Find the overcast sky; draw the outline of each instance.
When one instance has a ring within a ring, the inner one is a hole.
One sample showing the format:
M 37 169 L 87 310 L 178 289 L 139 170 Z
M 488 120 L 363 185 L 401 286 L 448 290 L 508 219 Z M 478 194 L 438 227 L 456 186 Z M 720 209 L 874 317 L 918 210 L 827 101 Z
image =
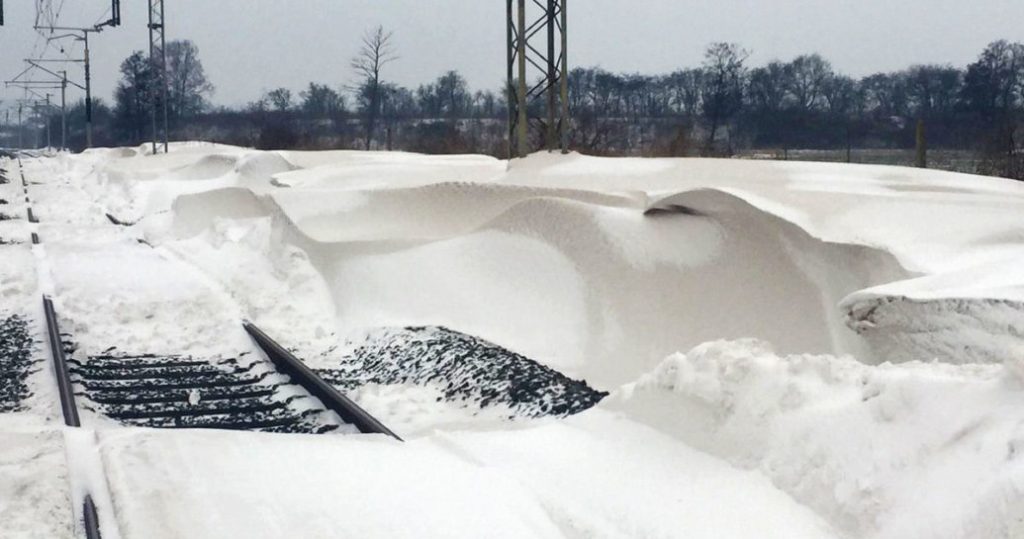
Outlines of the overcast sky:
M 613 71 L 656 73 L 699 64 L 704 46 L 713 41 L 735 41 L 752 51 L 752 65 L 809 52 L 820 52 L 840 71 L 857 76 L 924 63 L 948 63 L 961 66 L 973 60 L 988 42 L 1001 38 L 1024 41 L 1024 0 L 569 0 L 570 58 L 571 66 L 600 66 Z M 190 39 L 197 43 L 208 76 L 216 88 L 215 104 L 240 105 L 257 98 L 264 90 L 284 85 L 296 92 L 313 80 L 337 87 L 354 82 L 348 62 L 357 49 L 362 32 L 379 24 L 392 31 L 400 58 L 384 73 L 387 79 L 413 87 L 453 68 L 462 72 L 474 88 L 498 88 L 505 73 L 504 0 L 167 0 L 167 39 Z M 122 27 L 106 30 L 92 39 L 94 94 L 109 101 L 117 78 L 119 63 L 133 50 L 148 47 L 145 0 L 124 0 Z M 0 28 L 0 75 L 6 80 L 21 72 L 23 58 L 43 48 L 31 27 L 35 16 L 34 0 L 6 0 L 6 25 Z M 66 0 L 59 24 L 75 26 L 94 24 L 109 9 L 109 0 Z M 21 97 L 21 90 L 0 89 L 0 101 Z M 68 67 L 72 76 L 81 78 L 80 65 Z

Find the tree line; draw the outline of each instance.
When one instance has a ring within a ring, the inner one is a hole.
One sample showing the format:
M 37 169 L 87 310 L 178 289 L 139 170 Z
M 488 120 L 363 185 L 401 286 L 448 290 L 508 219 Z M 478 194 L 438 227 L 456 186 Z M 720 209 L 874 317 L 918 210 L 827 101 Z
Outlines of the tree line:
M 570 74 L 571 147 L 577 151 L 600 155 L 684 156 L 726 156 L 752 149 L 792 150 L 911 149 L 926 137 L 929 148 L 970 151 L 978 156 L 976 172 L 1024 179 L 1024 165 L 1018 133 L 1024 107 L 1024 45 L 1000 40 L 989 44 L 974 62 L 962 68 L 949 65 L 917 65 L 898 71 L 856 78 L 837 72 L 826 59 L 816 53 L 758 66 L 749 65 L 749 52 L 734 43 L 714 43 L 707 48 L 701 65 L 659 75 L 613 73 L 597 67 L 574 68 Z M 378 27 L 364 36 L 360 50 L 347 67 L 357 82 L 347 87 L 313 81 L 297 94 L 284 87 L 271 89 L 245 107 L 216 107 L 209 101 L 214 89 L 207 79 L 194 42 L 173 40 L 167 47 L 169 120 L 172 139 L 200 139 L 265 148 L 346 148 L 407 150 L 434 153 L 471 152 L 505 156 L 506 100 L 504 88 L 473 91 L 459 71 L 447 71 L 432 81 L 411 89 L 388 81 L 388 68 L 398 58 L 389 33 Z M 94 103 L 96 143 L 111 145 L 135 145 L 151 137 L 151 103 L 161 94 L 147 57 L 138 50 L 124 60 L 112 107 L 97 99 Z M 83 102 L 70 112 L 72 143 L 81 148 Z
M 747 66 L 749 53 L 736 44 L 718 43 L 707 48 L 703 65 L 663 75 L 615 74 L 596 68 L 575 69 L 570 79 L 570 106 L 575 122 L 575 146 L 596 153 L 629 153 L 639 147 L 652 155 L 730 155 L 740 149 L 848 149 L 852 148 L 909 149 L 917 146 L 919 127 L 932 148 L 970 150 L 981 155 L 978 172 L 1022 178 L 1018 131 L 1024 100 L 1024 44 L 996 41 L 987 46 L 975 62 L 962 69 L 948 65 L 917 65 L 899 71 L 854 78 L 835 71 L 828 61 L 818 54 L 801 55 L 789 61 L 773 61 L 758 67 Z

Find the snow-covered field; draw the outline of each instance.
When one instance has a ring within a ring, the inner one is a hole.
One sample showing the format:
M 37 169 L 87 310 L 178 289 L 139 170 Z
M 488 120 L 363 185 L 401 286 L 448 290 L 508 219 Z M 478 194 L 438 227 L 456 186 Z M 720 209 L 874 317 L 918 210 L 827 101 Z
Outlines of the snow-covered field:
M 352 152 L 269 152 L 185 142 L 164 156 L 127 148 L 0 163 L 10 181 L 0 184 L 0 214 L 23 217 L 29 205 L 40 222 L 0 220 L 0 268 L 0 321 L 33 335 L 12 389 L 0 395 L 0 537 L 71 537 L 84 491 L 93 493 L 107 538 L 218 537 L 783 537 L 952 538 L 1024 537 L 1024 185 L 1006 180 L 893 167 L 694 159 L 615 159 L 539 154 L 510 163 L 484 157 Z M 251 319 L 407 441 L 339 432 L 322 435 L 128 428 L 85 406 L 81 432 L 62 428 L 49 362 L 44 346 L 39 297 L 52 295 L 77 362 L 116 353 L 263 359 L 240 325 Z

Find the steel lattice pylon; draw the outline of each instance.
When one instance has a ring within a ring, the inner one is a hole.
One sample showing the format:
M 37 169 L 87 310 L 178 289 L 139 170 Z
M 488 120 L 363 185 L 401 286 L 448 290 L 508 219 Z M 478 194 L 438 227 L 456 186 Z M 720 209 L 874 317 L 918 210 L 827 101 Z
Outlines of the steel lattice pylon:
M 568 104 L 567 0 L 507 0 L 507 58 L 508 62 L 507 85 L 509 153 L 510 158 L 526 156 L 533 148 L 530 142 L 530 127 L 531 119 L 539 126 L 543 134 L 543 146 L 550 151 L 560 148 L 563 152 L 567 152 L 568 142 L 567 134 L 570 120 Z
M 164 0 L 149 0 L 149 10 L 150 62 L 156 75 L 158 88 L 152 102 L 152 117 L 153 153 L 157 153 L 158 135 L 158 116 L 162 116 L 162 140 L 165 154 L 168 150 L 168 113 L 167 109 L 168 93 L 164 10 Z

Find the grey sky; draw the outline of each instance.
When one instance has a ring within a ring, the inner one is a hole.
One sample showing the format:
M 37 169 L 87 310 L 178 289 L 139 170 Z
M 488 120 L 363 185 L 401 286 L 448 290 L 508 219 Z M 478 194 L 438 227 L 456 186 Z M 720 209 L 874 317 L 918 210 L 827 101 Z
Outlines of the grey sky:
M 965 64 L 973 60 L 987 43 L 1000 37 L 1024 42 L 1024 3 L 1020 0 L 570 0 L 570 65 L 599 65 L 609 70 L 654 73 L 699 64 L 704 46 L 713 41 L 735 41 L 752 51 L 752 65 L 819 51 L 840 71 L 857 76 L 924 63 Z M 297 91 L 313 80 L 337 87 L 354 80 L 348 64 L 365 29 L 381 24 L 395 32 L 395 43 L 401 58 L 386 71 L 385 78 L 411 87 L 432 79 L 447 69 L 459 69 L 474 88 L 497 88 L 504 75 L 504 0 L 167 0 L 168 39 L 187 38 L 197 42 L 208 76 L 216 87 L 214 103 L 239 106 L 259 96 L 263 90 L 283 85 Z M 132 50 L 147 48 L 145 0 L 123 0 L 123 26 L 96 35 L 92 42 L 95 94 L 109 101 L 116 81 L 118 65 Z M 35 13 L 33 0 L 5 0 L 7 21 L 0 29 L 0 76 L 8 79 L 22 69 L 21 59 L 30 54 L 37 39 L 31 27 Z M 66 0 L 61 25 L 93 24 L 109 6 L 109 0 Z M 21 91 L 0 88 L 0 101 L 21 97 Z M 72 65 L 68 72 L 80 78 L 80 68 Z

